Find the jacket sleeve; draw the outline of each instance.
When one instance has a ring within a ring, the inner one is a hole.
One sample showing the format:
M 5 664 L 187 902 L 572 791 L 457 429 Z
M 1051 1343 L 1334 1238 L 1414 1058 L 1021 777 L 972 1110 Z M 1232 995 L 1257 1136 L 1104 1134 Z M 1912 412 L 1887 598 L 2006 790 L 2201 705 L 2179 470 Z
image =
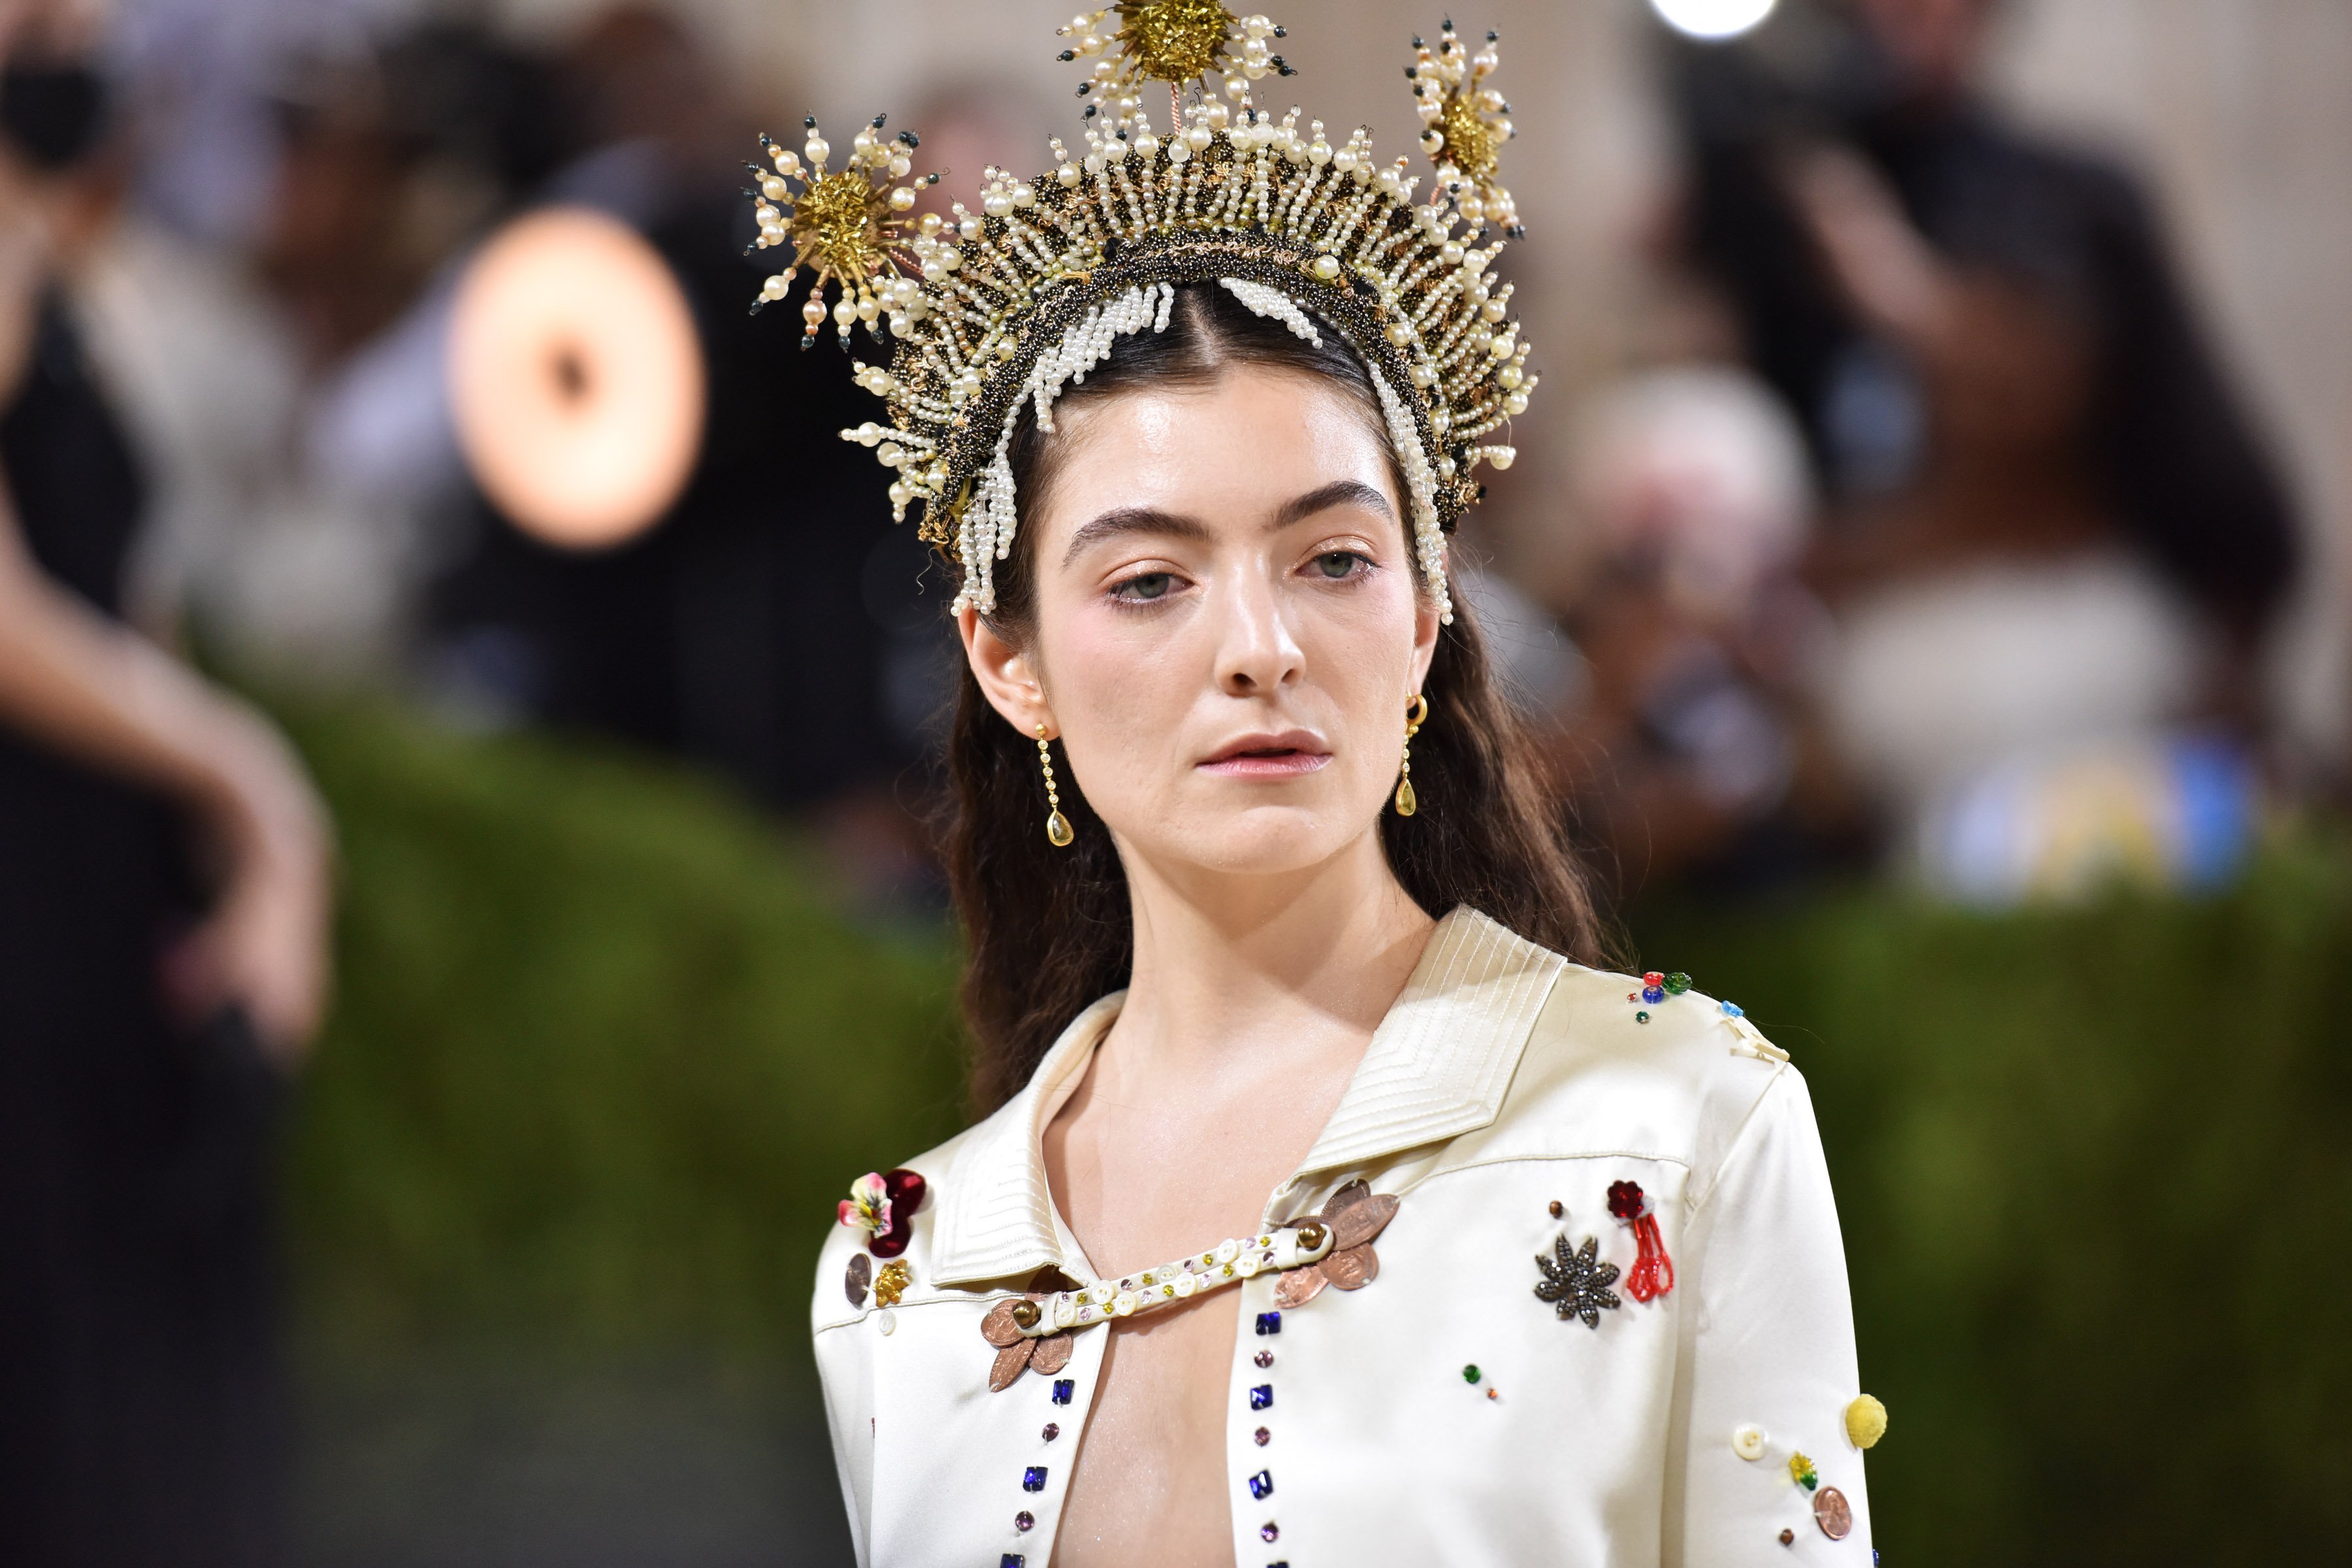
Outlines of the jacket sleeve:
M 1826 1164 L 1808 1094 L 1799 1073 L 1784 1067 L 1757 1100 L 1717 1170 L 1695 1186 L 1685 1245 L 1685 1287 L 1694 1292 L 1683 1316 L 1664 1497 L 1663 1562 L 1671 1565 L 1790 1564 L 1784 1530 L 1800 1563 L 1867 1565 L 1872 1560 L 1863 1454 L 1847 1436 L 1844 1413 L 1860 1390 L 1845 1259 Z M 1841 1541 L 1828 1535 L 1838 1516 L 1832 1487 L 1851 1512 L 1851 1529 Z M 1801 1480 L 1808 1468 L 1817 1479 L 1811 1489 Z
M 814 1356 L 821 1382 L 831 1439 L 858 1568 L 868 1568 L 871 1520 L 874 1416 L 872 1353 L 876 1336 L 863 1311 L 846 1307 L 841 1282 L 850 1255 L 858 1248 L 847 1231 L 837 1228 L 820 1256 L 812 1311 Z

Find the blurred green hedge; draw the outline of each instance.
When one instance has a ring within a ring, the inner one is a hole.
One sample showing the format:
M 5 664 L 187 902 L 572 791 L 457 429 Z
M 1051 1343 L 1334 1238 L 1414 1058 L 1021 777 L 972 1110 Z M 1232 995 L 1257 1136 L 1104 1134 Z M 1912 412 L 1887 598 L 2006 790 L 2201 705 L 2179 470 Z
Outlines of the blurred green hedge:
M 2352 1562 L 2352 1058 L 2338 1010 L 2352 982 L 2352 846 L 2309 831 L 2273 847 L 2237 890 L 2199 902 L 2121 894 L 2089 908 L 1984 917 L 1860 890 L 1773 910 L 1649 909 L 1634 923 L 1650 967 L 1687 969 L 1706 990 L 1738 1000 L 1805 1072 L 1829 1152 L 1853 1281 L 1864 1383 L 1891 1407 L 1891 1432 L 1869 1460 L 1876 1540 L 1888 1563 Z
M 2274 849 L 2238 891 L 2200 903 L 2122 896 L 2089 909 L 1991 918 L 1937 910 L 1885 891 L 1847 891 L 1778 908 L 1651 907 L 1633 920 L 1643 955 L 1744 1005 L 1807 1073 L 1831 1154 L 1854 1287 L 1864 1380 L 1894 1413 L 1870 1468 L 1879 1545 L 1888 1563 L 2352 1561 L 2352 1071 L 2334 1009 L 2352 973 L 2352 846 L 2309 833 Z M 885 939 L 849 923 L 808 853 L 715 787 L 572 741 L 456 737 L 385 709 L 289 715 L 338 814 L 347 864 L 340 1005 L 305 1089 L 295 1143 L 292 1215 L 301 1313 L 314 1338 L 359 1346 L 455 1339 L 612 1352 L 684 1342 L 800 1366 L 810 1260 L 849 1175 L 887 1166 L 952 1131 L 959 1113 L 948 945 Z
M 337 817 L 345 868 L 337 1005 L 305 1083 L 293 1142 L 290 1226 L 300 1315 L 313 1335 L 384 1344 L 494 1337 L 562 1353 L 692 1344 L 803 1364 L 812 1261 L 851 1178 L 929 1148 L 961 1124 L 952 1025 L 953 956 L 945 942 L 890 941 L 846 922 L 814 857 L 714 784 L 589 744 L 528 736 L 460 737 L 385 708 L 286 713 Z

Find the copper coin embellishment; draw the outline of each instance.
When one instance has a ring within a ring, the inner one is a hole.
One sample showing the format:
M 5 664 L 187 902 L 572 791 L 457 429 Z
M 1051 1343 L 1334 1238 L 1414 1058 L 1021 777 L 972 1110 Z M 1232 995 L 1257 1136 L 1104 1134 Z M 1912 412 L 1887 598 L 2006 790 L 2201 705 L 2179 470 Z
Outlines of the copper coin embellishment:
M 1392 1194 L 1380 1194 L 1366 1197 L 1342 1209 L 1331 1218 L 1334 1250 L 1347 1250 L 1360 1247 L 1376 1237 L 1398 1211 L 1400 1200 Z
M 1068 1333 L 1061 1333 L 1038 1340 L 1030 1364 L 1039 1373 L 1049 1376 L 1058 1373 L 1066 1366 L 1074 1352 L 1074 1341 Z
M 982 1327 L 983 1337 L 990 1345 L 1003 1350 L 1021 1342 L 1023 1337 L 1016 1323 L 1015 1311 L 1017 1307 L 1030 1304 L 1008 1300 L 999 1301 L 990 1309 L 984 1317 Z
M 1825 1486 L 1817 1492 L 1812 1500 L 1812 1510 L 1817 1524 L 1825 1536 L 1833 1541 L 1841 1541 L 1846 1538 L 1853 1527 L 1853 1517 L 1850 1506 L 1841 1491 L 1834 1487 Z
M 1332 1254 L 1325 1261 L 1323 1267 L 1331 1285 L 1345 1291 L 1356 1289 L 1376 1279 L 1378 1271 L 1378 1257 L 1368 1245 Z
M 872 1260 L 866 1253 L 862 1251 L 853 1256 L 847 1267 L 845 1281 L 845 1292 L 851 1307 L 863 1309 L 870 1289 L 872 1271 Z

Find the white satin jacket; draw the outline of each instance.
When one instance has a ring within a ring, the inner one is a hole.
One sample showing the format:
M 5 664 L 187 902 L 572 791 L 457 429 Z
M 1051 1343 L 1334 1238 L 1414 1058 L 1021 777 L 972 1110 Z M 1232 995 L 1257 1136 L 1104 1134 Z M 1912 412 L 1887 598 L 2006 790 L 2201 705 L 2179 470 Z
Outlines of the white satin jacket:
M 1244 1568 L 1383 1565 L 1869 1564 L 1864 1460 L 1844 1423 L 1859 1388 L 1845 1267 L 1830 1182 L 1804 1083 L 1780 1053 L 1726 1007 L 1693 990 L 1644 1003 L 1642 982 L 1571 964 L 1465 908 L 1444 919 L 1311 1153 L 1264 1209 L 1268 1232 L 1311 1214 L 1355 1178 L 1400 1199 L 1369 1283 L 1280 1309 L 1272 1271 L 1241 1280 L 1226 1440 L 1236 1563 Z M 857 1285 L 865 1232 L 836 1227 L 819 1265 L 812 1326 L 859 1563 L 876 1568 L 1049 1568 L 1063 1500 L 1103 1360 L 1105 1326 L 1071 1330 L 1066 1365 L 992 1389 L 982 1317 L 1050 1264 L 1082 1282 L 1097 1279 L 1051 1202 L 1040 1137 L 1118 1011 L 1115 994 L 1074 1020 L 1021 1094 L 968 1131 L 909 1163 L 929 1184 L 902 1261 L 910 1279 L 894 1307 Z M 1673 1288 L 1641 1301 L 1630 1290 L 1643 1237 L 1608 1202 L 1617 1183 L 1636 1183 L 1650 1205 Z M 1547 1279 L 1583 1274 L 1584 1294 L 1564 1304 L 1538 1297 Z

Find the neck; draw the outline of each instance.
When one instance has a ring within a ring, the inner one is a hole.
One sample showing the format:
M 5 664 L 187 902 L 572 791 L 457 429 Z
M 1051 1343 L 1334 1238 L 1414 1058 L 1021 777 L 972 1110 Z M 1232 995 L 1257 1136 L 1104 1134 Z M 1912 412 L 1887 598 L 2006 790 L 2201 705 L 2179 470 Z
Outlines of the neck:
M 1156 866 L 1128 856 L 1136 952 L 1129 993 L 1116 1032 L 1122 1056 L 1152 1072 L 1209 1073 L 1243 1056 L 1259 1071 L 1291 1049 L 1320 1057 L 1340 1037 L 1366 1041 L 1410 976 L 1435 924 L 1398 882 L 1384 858 L 1376 828 L 1326 863 L 1281 876 L 1244 876 Z

